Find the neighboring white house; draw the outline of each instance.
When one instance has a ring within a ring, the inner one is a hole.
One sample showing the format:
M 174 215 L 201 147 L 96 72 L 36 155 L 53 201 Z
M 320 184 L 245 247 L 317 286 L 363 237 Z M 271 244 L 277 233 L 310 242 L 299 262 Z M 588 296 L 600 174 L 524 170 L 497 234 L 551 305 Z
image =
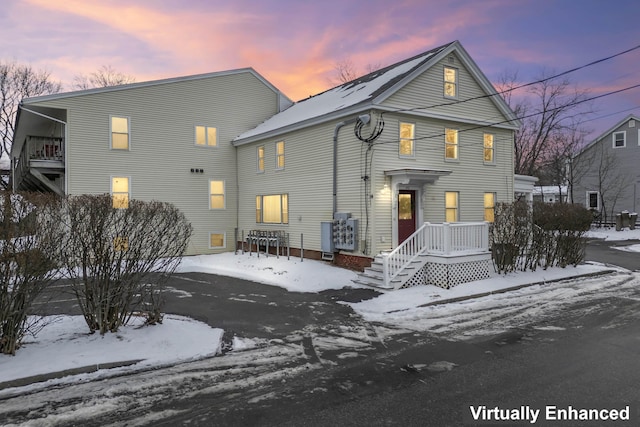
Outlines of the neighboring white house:
M 633 115 L 628 115 L 585 147 L 573 160 L 573 169 L 574 183 L 571 189 L 573 201 L 597 212 L 604 218 L 611 220 L 621 211 L 637 212 L 640 207 L 640 144 L 640 117 Z
M 513 137 L 520 122 L 458 41 L 428 51 L 291 105 L 289 100 L 251 69 L 26 99 L 21 108 L 12 155 L 16 189 L 40 187 L 64 194 L 98 193 L 125 194 L 129 198 L 158 199 L 175 203 L 194 224 L 196 232 L 188 253 L 209 253 L 235 250 L 237 241 L 255 231 L 287 234 L 294 254 L 303 249 L 306 257 L 332 259 L 340 265 L 367 267 L 378 254 L 394 251 L 384 259 L 387 277 L 406 274 L 406 263 L 420 252 L 439 265 L 432 274 L 449 277 L 449 264 L 458 264 L 458 271 L 485 271 L 489 267 L 485 221 L 492 221 L 495 203 L 514 200 Z M 440 239 L 441 245 L 425 249 L 424 244 Z
M 567 185 L 556 186 L 558 185 L 548 185 L 542 186 L 536 185 L 533 190 L 533 201 L 540 201 L 546 203 L 556 203 L 563 202 L 563 203 L 567 201 Z

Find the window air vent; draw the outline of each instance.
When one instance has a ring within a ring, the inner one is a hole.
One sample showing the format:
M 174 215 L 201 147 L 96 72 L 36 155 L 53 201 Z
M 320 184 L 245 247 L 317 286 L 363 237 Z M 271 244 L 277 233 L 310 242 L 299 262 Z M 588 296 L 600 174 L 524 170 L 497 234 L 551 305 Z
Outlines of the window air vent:
M 451 64 L 455 63 L 455 57 L 453 56 L 449 56 L 448 58 L 448 62 Z
M 635 127 L 635 119 L 634 121 L 633 119 L 629 121 L 629 127 L 631 128 Z

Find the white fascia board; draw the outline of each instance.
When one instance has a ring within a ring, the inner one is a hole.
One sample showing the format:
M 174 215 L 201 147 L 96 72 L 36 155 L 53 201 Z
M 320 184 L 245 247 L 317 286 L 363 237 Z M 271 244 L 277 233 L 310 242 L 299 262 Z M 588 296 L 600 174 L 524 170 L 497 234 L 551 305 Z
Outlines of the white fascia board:
M 245 138 L 234 140 L 232 141 L 232 145 L 236 147 L 270 138 L 317 125 L 332 121 L 338 120 L 348 116 L 370 111 L 373 108 L 369 102 L 364 104 L 333 112 L 325 115 L 294 123 L 293 124 L 255 135 Z

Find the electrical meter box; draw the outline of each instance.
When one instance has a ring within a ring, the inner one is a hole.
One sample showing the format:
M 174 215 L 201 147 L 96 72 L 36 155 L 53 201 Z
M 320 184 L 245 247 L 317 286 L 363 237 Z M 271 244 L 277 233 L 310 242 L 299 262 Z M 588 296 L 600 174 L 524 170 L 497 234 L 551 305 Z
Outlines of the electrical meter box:
M 333 223 L 333 242 L 335 249 L 349 251 L 356 251 L 358 246 L 358 236 L 359 220 L 352 218 L 350 213 L 335 213 Z
M 336 251 L 335 246 L 333 240 L 333 221 L 326 221 L 321 223 L 321 251 L 324 253 L 332 253 Z

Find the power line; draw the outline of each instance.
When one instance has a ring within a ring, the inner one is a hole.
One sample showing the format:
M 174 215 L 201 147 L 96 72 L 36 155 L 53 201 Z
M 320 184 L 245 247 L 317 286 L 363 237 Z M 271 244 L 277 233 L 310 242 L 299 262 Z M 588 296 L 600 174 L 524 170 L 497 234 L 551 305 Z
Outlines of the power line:
M 640 44 L 636 46 L 618 53 L 602 58 L 596 60 L 588 63 L 562 72 L 548 77 L 527 83 L 526 83 L 491 94 L 486 94 L 461 100 L 454 101 L 421 107 L 415 107 L 404 109 L 398 109 L 392 111 L 394 112 L 408 112 L 446 106 L 455 105 L 480 99 L 488 98 L 503 94 L 527 87 L 546 82 L 571 73 L 615 58 L 627 54 L 640 48 Z
M 640 83 L 635 85 L 591 97 L 575 101 L 571 103 L 539 112 L 536 112 L 516 118 L 519 120 L 528 118 L 543 114 L 548 113 L 578 105 L 587 102 L 633 89 L 640 87 Z M 490 123 L 479 125 L 457 131 L 459 133 L 466 132 L 474 130 L 486 128 L 511 122 L 512 120 L 507 119 Z M 436 134 L 430 135 L 424 137 L 414 138 L 414 140 L 422 140 L 443 137 L 445 133 L 440 133 Z M 374 142 L 373 145 L 393 143 L 399 142 L 399 138 L 398 140 Z

